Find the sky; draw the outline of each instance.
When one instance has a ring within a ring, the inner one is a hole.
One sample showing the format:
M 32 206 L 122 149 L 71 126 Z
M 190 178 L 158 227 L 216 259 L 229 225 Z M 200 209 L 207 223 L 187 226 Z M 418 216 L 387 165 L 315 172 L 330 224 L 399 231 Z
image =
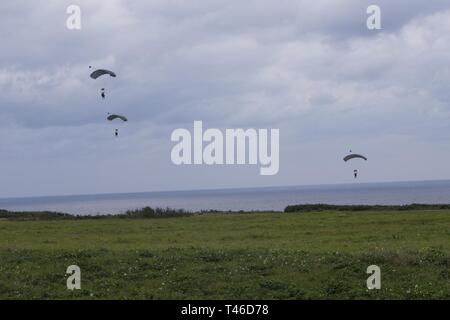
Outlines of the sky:
M 353 182 L 353 169 L 359 169 L 359 182 L 450 179 L 450 2 L 446 0 L 248 0 L 132 1 L 120 0 L 18 0 L 0 1 L 0 197 L 80 194 L 344 183 Z M 261 177 L 259 165 L 194 166 L 173 164 L 170 155 L 174 144 L 169 138 L 176 128 L 193 129 L 193 120 L 202 120 L 204 128 L 260 128 L 280 130 L 280 168 L 277 175 Z M 366 8 L 374 3 L 381 8 L 382 30 L 368 30 Z M 68 30 L 66 8 L 73 4 L 81 7 L 81 30 Z M 118 74 L 116 78 L 90 79 L 90 67 L 111 69 Z M 350 150 L 368 156 L 368 162 L 345 163 L 342 159 Z M 107 112 L 123 114 L 130 118 L 127 123 L 112 124 L 106 120 Z M 102 86 L 107 89 L 107 100 L 99 98 Z M 116 126 L 120 132 L 119 138 L 113 137 Z

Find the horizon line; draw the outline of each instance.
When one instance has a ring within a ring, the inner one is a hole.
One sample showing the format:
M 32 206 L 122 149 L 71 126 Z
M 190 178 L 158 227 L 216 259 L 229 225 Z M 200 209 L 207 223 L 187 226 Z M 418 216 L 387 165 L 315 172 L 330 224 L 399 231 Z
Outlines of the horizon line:
M 244 190 L 267 189 L 302 187 L 338 186 L 360 185 L 383 184 L 417 183 L 436 182 L 441 182 L 450 181 L 450 179 L 439 179 L 435 180 L 412 180 L 390 181 L 374 181 L 370 182 L 346 183 L 327 183 L 315 184 L 293 185 L 278 185 L 268 186 L 246 187 L 233 187 L 211 188 L 186 189 L 166 190 L 140 191 L 102 193 L 80 194 L 43 195 L 29 196 L 0 197 L 0 200 L 25 199 L 42 198 L 72 197 L 91 196 L 125 195 L 135 194 L 158 193 L 186 193 L 191 192 L 214 191 Z

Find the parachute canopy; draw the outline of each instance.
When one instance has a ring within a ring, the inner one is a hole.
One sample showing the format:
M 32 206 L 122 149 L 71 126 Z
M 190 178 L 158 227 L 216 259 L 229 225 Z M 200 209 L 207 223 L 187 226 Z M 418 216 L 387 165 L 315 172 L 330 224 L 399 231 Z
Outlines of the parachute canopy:
M 126 122 L 127 121 L 129 120 L 125 117 L 125 116 L 113 114 L 109 115 L 107 118 L 107 120 L 112 121 L 116 119 L 120 119 Z
M 350 154 L 343 158 L 345 159 L 342 159 L 346 162 L 350 160 L 355 158 L 359 158 L 363 159 L 367 161 L 367 158 L 365 156 L 358 154 Z
M 107 74 L 111 76 L 112 77 L 116 77 L 116 74 L 113 72 L 109 70 L 103 69 L 98 69 L 91 73 L 90 77 L 93 79 L 95 79 L 99 78 L 99 77 Z

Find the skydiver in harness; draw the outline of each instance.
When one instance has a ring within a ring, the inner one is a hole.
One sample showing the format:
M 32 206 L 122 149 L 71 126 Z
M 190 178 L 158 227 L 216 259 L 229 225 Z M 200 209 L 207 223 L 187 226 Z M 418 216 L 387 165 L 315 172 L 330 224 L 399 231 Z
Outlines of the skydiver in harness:
M 355 169 L 354 172 L 354 178 L 356 179 L 358 174 L 358 170 Z
M 115 136 L 118 137 L 118 129 L 115 129 Z
M 101 91 L 101 96 L 104 100 L 105 98 L 105 88 L 103 88 L 101 89 L 102 93 Z

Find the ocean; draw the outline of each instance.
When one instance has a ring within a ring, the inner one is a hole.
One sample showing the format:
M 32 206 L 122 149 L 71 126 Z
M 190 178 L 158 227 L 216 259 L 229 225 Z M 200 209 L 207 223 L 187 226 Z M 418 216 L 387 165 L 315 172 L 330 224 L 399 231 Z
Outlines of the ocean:
M 287 205 L 316 203 L 339 204 L 398 205 L 416 203 L 433 204 L 450 203 L 450 181 L 441 181 L 401 182 L 303 186 L 253 188 L 208 190 L 153 192 L 114 194 L 55 196 L 19 198 L 0 198 L 0 208 L 12 211 L 52 211 L 83 215 L 112 214 L 122 213 L 127 210 L 141 208 L 146 206 L 155 207 L 167 207 L 192 211 L 209 210 L 236 211 L 242 210 L 249 211 L 267 210 L 272 211 L 282 211 Z

